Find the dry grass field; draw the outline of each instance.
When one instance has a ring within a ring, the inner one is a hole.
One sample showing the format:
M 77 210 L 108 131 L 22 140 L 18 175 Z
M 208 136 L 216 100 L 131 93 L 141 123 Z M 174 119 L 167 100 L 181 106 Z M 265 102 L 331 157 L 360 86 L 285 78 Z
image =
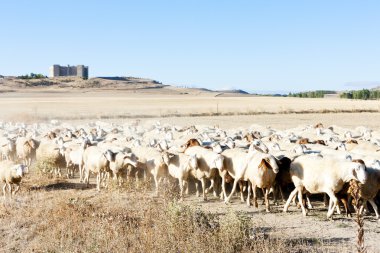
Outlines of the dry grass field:
M 302 124 L 312 124 L 316 122 L 322 122 L 327 125 L 335 124 L 344 127 L 355 127 L 361 125 L 375 128 L 380 126 L 380 101 L 373 101 L 345 100 L 336 98 L 314 99 L 309 99 L 278 97 L 262 97 L 246 96 L 224 97 L 211 92 L 194 92 L 187 94 L 169 93 L 165 92 L 175 88 L 166 88 L 157 90 L 128 91 L 124 90 L 116 91 L 102 90 L 98 91 L 88 90 L 65 91 L 57 90 L 41 90 L 25 92 L 14 92 L 0 93 L 0 118 L 4 120 L 32 122 L 55 119 L 67 121 L 94 120 L 110 120 L 118 122 L 123 120 L 146 119 L 159 119 L 165 122 L 180 124 L 200 124 L 211 125 L 218 124 L 222 127 L 229 128 L 241 126 L 245 127 L 254 123 L 281 129 L 292 127 Z
M 94 185 L 87 189 L 75 179 L 53 179 L 41 174 L 34 168 L 23 183 L 20 193 L 12 200 L 4 200 L 0 208 L 0 252 L 281 252 L 356 252 L 355 243 L 356 226 L 352 219 L 337 215 L 333 221 L 325 219 L 326 208 L 319 204 L 305 219 L 296 207 L 292 207 L 289 213 L 282 213 L 282 206 L 275 206 L 272 213 L 265 213 L 264 206 L 259 205 L 259 209 L 248 208 L 235 197 L 229 206 L 212 197 L 208 202 L 200 202 L 193 194 L 180 204 L 173 185 L 166 185 L 160 198 L 154 197 L 152 185 L 128 182 L 121 188 L 114 186 L 97 194 Z M 189 92 L 185 94 L 164 90 L 173 88 L 165 88 L 156 92 L 149 90 L 140 91 L 80 90 L 36 90 L 24 92 L 0 92 L 0 120 L 31 123 L 56 119 L 75 123 L 101 120 L 113 122 L 133 121 L 137 119 L 182 125 L 218 125 L 224 128 L 246 127 L 255 124 L 282 129 L 321 122 L 325 125 L 338 125 L 344 127 L 366 126 L 378 131 L 380 127 L 380 103 L 376 101 L 360 101 L 342 100 L 335 98 L 311 99 L 262 97 L 246 96 L 226 97 L 210 92 Z M 379 252 L 380 229 L 379 222 L 370 217 L 365 218 L 365 238 L 368 252 Z

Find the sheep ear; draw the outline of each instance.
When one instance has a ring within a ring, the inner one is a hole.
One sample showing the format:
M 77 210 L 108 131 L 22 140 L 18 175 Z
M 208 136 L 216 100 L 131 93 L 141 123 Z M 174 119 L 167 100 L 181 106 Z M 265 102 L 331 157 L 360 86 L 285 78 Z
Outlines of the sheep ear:
M 115 160 L 116 153 L 111 152 L 113 151 L 107 150 L 104 154 L 107 160 L 111 162 L 114 162 Z
M 267 169 L 267 165 L 266 158 L 263 158 L 261 161 L 261 162 L 258 167 L 259 168 L 265 170 Z

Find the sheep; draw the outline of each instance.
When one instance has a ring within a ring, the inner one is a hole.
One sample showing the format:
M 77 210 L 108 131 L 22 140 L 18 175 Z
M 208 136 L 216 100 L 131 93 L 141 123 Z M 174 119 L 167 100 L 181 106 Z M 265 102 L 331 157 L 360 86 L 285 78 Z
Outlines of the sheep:
M 223 199 L 225 200 L 225 204 L 229 202 L 230 197 L 227 197 L 226 190 L 225 191 L 226 177 L 227 175 L 231 177 L 235 180 L 235 179 L 240 176 L 236 174 L 243 168 L 243 166 L 247 163 L 247 159 L 252 155 L 240 149 L 236 148 L 237 149 L 229 149 L 222 152 L 223 158 L 224 156 L 223 165 L 223 170 L 221 174 L 222 179 L 222 183 Z M 235 191 L 237 183 L 241 180 L 245 180 L 244 179 L 240 177 L 234 184 L 234 186 L 232 190 L 232 193 Z M 244 202 L 244 198 L 242 189 L 240 189 L 241 191 L 241 201 Z M 233 195 L 231 194 L 230 194 L 231 197 Z
M 37 160 L 43 160 L 48 159 L 52 164 L 53 168 L 52 172 L 56 176 L 61 177 L 61 168 L 65 168 L 66 166 L 65 153 L 65 148 L 63 145 L 63 141 L 58 144 L 54 142 L 50 141 L 46 142 L 42 142 L 39 146 L 36 152 L 36 156 Z
M 256 152 L 245 153 L 235 149 L 225 150 L 222 154 L 225 158 L 224 166 L 224 170 L 228 171 L 230 175 L 234 178 L 234 183 L 230 195 L 225 199 L 225 203 L 228 203 L 233 193 L 235 192 L 237 184 L 240 180 L 249 181 L 252 185 L 255 207 L 258 207 L 256 195 L 256 186 L 266 191 L 264 193 L 266 207 L 266 211 L 269 212 L 269 202 L 268 198 L 269 190 L 273 187 L 276 174 L 278 173 L 279 169 L 275 158 L 271 155 L 256 151 Z M 250 184 L 248 184 L 248 192 L 247 205 L 250 206 Z M 225 196 L 225 188 L 223 188 Z
M 39 146 L 39 142 L 31 138 L 22 137 L 18 137 L 16 141 L 16 152 L 19 159 L 23 160 L 23 161 L 26 166 L 30 166 L 33 158 L 34 158 L 36 154 L 36 150 Z
M 137 165 L 137 158 L 133 153 L 129 152 L 128 153 L 124 152 L 120 152 L 116 153 L 115 158 L 114 160 L 110 162 L 110 170 L 112 171 L 114 180 L 119 180 L 119 186 L 122 182 L 121 177 L 120 177 L 124 169 L 129 165 L 136 167 Z
M 215 180 L 217 176 L 215 169 L 221 173 L 223 169 L 223 163 L 224 157 L 221 155 L 214 152 L 203 147 L 197 146 L 193 146 L 186 149 L 185 152 L 186 155 L 195 155 L 198 160 L 198 168 L 192 171 L 192 176 L 201 181 L 202 187 L 203 198 L 206 202 L 207 199 L 206 194 L 212 189 L 214 189 L 214 196 L 217 196 L 216 189 L 214 186 Z M 211 184 L 207 190 L 205 187 L 205 180 L 210 178 Z M 196 181 L 197 196 L 199 196 L 198 188 L 198 184 Z
M 294 160 L 291 164 L 290 173 L 295 188 L 291 193 L 282 211 L 287 212 L 289 205 L 294 196 L 298 193 L 298 197 L 301 207 L 303 215 L 306 216 L 306 211 L 304 205 L 303 206 L 302 193 L 306 190 L 311 194 L 322 193 L 326 193 L 330 198 L 329 208 L 327 214 L 327 218 L 331 218 L 337 205 L 337 200 L 335 193 L 341 190 L 345 182 L 348 182 L 352 179 L 365 183 L 367 176 L 365 165 L 356 162 L 344 161 L 338 159 L 304 155 L 296 158 Z
M 28 172 L 28 167 L 22 164 L 17 164 L 12 161 L 3 161 L 1 162 L 0 163 L 0 180 L 4 183 L 3 190 L 4 199 L 6 196 L 6 187 L 8 187 L 9 195 L 10 193 L 11 197 L 17 193 L 20 187 L 20 183 L 22 178 L 24 174 Z M 16 188 L 13 192 L 12 190 L 12 185 L 15 184 Z
M 270 206 L 268 197 L 269 193 L 273 188 L 276 175 L 279 171 L 279 167 L 278 166 L 275 158 L 271 155 L 261 153 L 257 152 L 251 160 L 247 170 L 245 174 L 246 178 L 250 181 L 251 185 L 248 183 L 248 188 L 247 205 L 250 205 L 250 186 L 252 186 L 252 190 L 254 199 L 254 204 L 256 208 L 258 207 L 256 193 L 256 187 L 261 188 L 264 193 L 265 204 L 266 208 L 266 212 L 270 212 Z
M 144 171 L 144 178 L 147 171 L 153 176 L 155 184 L 156 192 L 157 197 L 159 193 L 159 185 L 162 179 L 168 175 L 168 169 L 167 167 L 169 163 L 169 156 L 167 152 L 160 153 L 157 149 L 149 147 L 137 147 L 132 149 L 135 154 L 137 155 L 138 159 L 140 165 Z
M 259 148 L 263 153 L 269 153 L 269 148 L 260 140 L 256 139 L 252 141 L 250 146 L 249 150 L 253 150 L 253 147 Z
M 72 146 L 65 151 L 65 155 L 67 174 L 68 179 L 69 177 L 73 178 L 74 176 L 74 167 L 78 165 L 79 171 L 79 176 L 80 182 L 82 182 L 84 178 L 83 158 L 83 154 L 85 150 L 89 145 L 90 147 L 90 142 L 87 138 L 83 138 L 81 142 L 79 147 Z
M 109 164 L 116 159 L 113 152 L 109 150 L 103 151 L 98 147 L 94 146 L 90 146 L 84 151 L 83 156 L 83 161 L 85 174 L 84 181 L 88 187 L 89 183 L 89 179 L 90 173 L 96 174 L 96 183 L 97 181 L 96 187 L 97 191 L 100 191 L 100 185 L 105 174 L 110 171 Z
M 171 176 L 177 179 L 178 179 L 179 183 L 180 191 L 180 199 L 182 202 L 183 198 L 183 192 L 185 185 L 188 190 L 188 176 L 190 175 L 190 171 L 192 170 L 194 171 L 198 169 L 198 163 L 196 155 L 193 155 L 189 156 L 181 153 L 177 154 L 173 154 L 169 153 L 169 156 L 168 171 Z
M 353 182 L 350 184 L 350 188 L 347 192 L 352 195 L 354 187 L 359 189 L 359 196 L 362 201 L 363 199 L 363 203 L 361 205 L 359 212 L 362 213 L 362 210 L 363 211 L 367 201 L 370 203 L 374 210 L 376 215 L 376 219 L 379 219 L 379 213 L 378 208 L 374 200 L 376 196 L 380 189 L 380 170 L 368 167 L 367 169 L 368 177 L 367 181 L 363 184 L 358 184 L 357 182 Z
M 283 191 L 283 188 L 288 186 L 288 185 L 292 184 L 292 182 L 289 170 L 290 170 L 291 159 L 285 156 L 281 156 L 281 157 L 276 158 L 279 169 L 279 171 L 276 176 L 275 180 L 274 193 L 275 199 L 277 196 L 277 192 L 279 191 L 281 195 L 282 201 L 285 202 Z
M 11 139 L 7 138 L 1 145 L 0 150 L 1 156 L 1 160 L 5 159 L 8 160 L 14 160 L 16 156 L 16 144 L 14 139 Z

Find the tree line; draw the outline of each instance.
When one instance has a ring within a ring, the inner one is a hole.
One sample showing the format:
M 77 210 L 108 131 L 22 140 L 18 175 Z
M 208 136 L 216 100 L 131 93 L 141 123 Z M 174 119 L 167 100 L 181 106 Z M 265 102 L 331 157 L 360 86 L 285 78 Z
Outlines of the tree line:
M 288 96 L 291 97 L 308 98 L 323 98 L 325 94 L 336 94 L 336 91 L 322 90 L 318 90 L 314 91 L 303 92 L 295 93 L 289 93 Z
M 360 90 L 354 90 L 346 92 L 344 92 L 340 94 L 340 98 L 357 99 L 361 99 L 365 100 L 372 99 L 379 99 L 380 97 L 380 90 L 373 90 L 364 89 Z
M 46 78 L 46 76 L 42 74 L 29 73 L 31 74 L 29 76 L 28 74 L 19 76 L 16 78 L 23 79 L 41 79 Z

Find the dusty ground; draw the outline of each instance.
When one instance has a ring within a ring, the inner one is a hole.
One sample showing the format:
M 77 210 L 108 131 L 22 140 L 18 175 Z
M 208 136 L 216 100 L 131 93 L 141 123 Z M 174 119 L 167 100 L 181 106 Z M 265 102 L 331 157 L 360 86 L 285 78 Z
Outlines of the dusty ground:
M 132 210 L 144 209 L 139 202 L 150 203 L 159 203 L 161 200 L 155 196 L 152 190 L 146 189 L 137 191 L 120 191 L 114 188 L 107 190 L 103 189 L 99 194 L 94 188 L 94 184 L 88 189 L 76 179 L 67 180 L 43 179 L 39 180 L 34 179 L 26 179 L 21 194 L 16 197 L 14 201 L 5 201 L 0 209 L 3 214 L 0 218 L 3 225 L 0 231 L 0 246 L 8 252 L 17 249 L 30 252 L 35 246 L 37 240 L 45 240 L 39 236 L 44 233 L 40 229 L 47 226 L 51 223 L 62 228 L 50 228 L 51 233 L 61 233 L 59 229 L 66 229 L 65 220 L 72 222 L 65 212 L 52 213 L 47 210 L 66 210 L 67 207 L 85 200 L 92 207 L 89 211 L 98 214 L 106 214 L 121 209 L 128 213 Z M 334 220 L 326 220 L 326 210 L 319 199 L 312 199 L 314 209 L 309 212 L 307 217 L 303 217 L 300 210 L 292 205 L 287 214 L 282 212 L 283 205 L 272 206 L 272 213 L 267 213 L 259 198 L 259 208 L 247 207 L 245 203 L 241 203 L 238 197 L 233 198 L 231 205 L 226 205 L 218 199 L 210 195 L 207 203 L 198 198 L 191 191 L 191 195 L 186 197 L 182 204 L 217 215 L 226 215 L 233 212 L 237 212 L 242 215 L 251 219 L 255 231 L 251 232 L 257 237 L 271 239 L 279 238 L 288 241 L 302 240 L 305 251 L 308 247 L 325 252 L 355 252 L 356 224 L 352 218 L 347 218 L 343 215 L 334 215 Z M 379 222 L 372 216 L 365 216 L 365 242 L 368 252 L 379 252 L 380 229 Z M 46 239 L 46 243 L 54 243 L 58 238 Z M 25 240 L 23 247 L 16 243 L 21 239 Z M 49 221 L 44 222 L 43 215 L 49 215 Z M 11 214 L 21 216 L 11 218 Z

